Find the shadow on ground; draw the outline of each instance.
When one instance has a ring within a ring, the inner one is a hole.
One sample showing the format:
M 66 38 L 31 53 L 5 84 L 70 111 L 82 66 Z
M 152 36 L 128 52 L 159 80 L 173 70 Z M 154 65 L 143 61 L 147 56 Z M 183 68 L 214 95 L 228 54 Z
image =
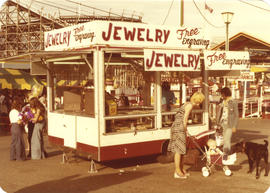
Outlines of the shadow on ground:
M 253 131 L 249 130 L 238 130 L 234 135 L 233 133 L 232 139 L 232 143 L 235 143 L 245 140 L 245 141 L 260 140 L 263 142 L 263 140 L 268 138 L 268 135 L 262 135 L 260 131 L 252 130 Z
M 151 155 L 149 156 L 145 156 L 133 158 L 130 158 L 122 160 L 115 160 L 101 163 L 104 165 L 104 166 L 116 169 L 121 168 L 127 167 L 131 167 L 139 165 L 143 165 L 155 163 L 157 162 L 157 159 L 158 155 Z
M 117 173 L 100 175 L 94 175 L 85 177 L 81 177 L 78 175 L 74 175 L 57 180 L 54 180 L 48 181 L 38 184 L 24 188 L 15 192 L 16 193 L 56 193 L 54 192 L 61 193 L 69 193 L 67 192 L 76 193 L 85 193 L 96 190 L 106 187 L 123 183 L 139 178 L 142 178 L 146 176 L 151 175 L 151 174 L 152 173 L 135 171 L 136 172 L 126 172 L 121 175 Z

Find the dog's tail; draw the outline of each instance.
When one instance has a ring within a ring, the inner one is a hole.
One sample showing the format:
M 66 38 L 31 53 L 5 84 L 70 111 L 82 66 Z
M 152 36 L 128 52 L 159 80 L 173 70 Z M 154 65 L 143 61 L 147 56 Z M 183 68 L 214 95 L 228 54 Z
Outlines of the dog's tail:
M 268 145 L 268 141 L 266 140 L 264 140 L 266 148 Z

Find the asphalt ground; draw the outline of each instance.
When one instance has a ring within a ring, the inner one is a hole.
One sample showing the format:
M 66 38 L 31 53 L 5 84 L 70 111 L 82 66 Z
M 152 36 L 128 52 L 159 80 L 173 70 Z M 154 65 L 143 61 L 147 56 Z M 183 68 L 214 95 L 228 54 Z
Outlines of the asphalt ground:
M 230 177 L 226 177 L 221 167 L 212 168 L 212 174 L 208 177 L 203 177 L 201 170 L 205 163 L 202 160 L 197 167 L 193 166 L 188 166 L 191 176 L 187 179 L 173 179 L 174 165 L 172 162 L 164 164 L 157 162 L 155 156 L 116 161 L 96 164 L 98 171 L 97 173 L 89 173 L 90 163 L 86 158 L 70 156 L 69 162 L 62 163 L 62 152 L 56 148 L 47 143 L 47 136 L 45 141 L 46 149 L 49 155 L 47 159 L 39 160 L 15 161 L 9 161 L 9 147 L 11 139 L 10 133 L 0 132 L 0 186 L 6 193 L 91 193 L 139 193 L 199 193 L 259 193 L 270 192 L 270 176 L 264 177 L 264 170 L 262 170 L 259 179 L 255 179 L 255 171 L 251 174 L 247 174 L 248 168 L 247 156 L 243 154 L 237 154 L 237 161 L 234 165 L 230 167 L 233 173 Z M 255 119 L 240 120 L 239 128 L 233 137 L 233 143 L 244 140 L 262 143 L 265 138 L 270 142 L 270 120 Z M 263 161 L 261 161 L 261 169 L 265 168 Z

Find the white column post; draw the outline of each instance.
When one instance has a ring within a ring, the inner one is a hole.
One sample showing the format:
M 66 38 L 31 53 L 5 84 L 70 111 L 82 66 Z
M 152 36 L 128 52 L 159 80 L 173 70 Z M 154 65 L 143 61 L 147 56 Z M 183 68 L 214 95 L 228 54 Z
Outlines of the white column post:
M 154 97 L 156 110 L 157 111 L 156 126 L 158 129 L 162 128 L 162 103 L 161 99 L 162 101 L 162 97 L 161 80 L 161 75 L 160 75 L 161 73 L 157 71 L 158 72 L 155 72 L 156 79 L 155 84 L 155 99 Z
M 243 99 L 242 114 L 242 118 L 245 118 L 246 108 L 246 102 L 247 98 L 246 100 L 247 94 L 247 81 L 244 81 L 244 94 Z

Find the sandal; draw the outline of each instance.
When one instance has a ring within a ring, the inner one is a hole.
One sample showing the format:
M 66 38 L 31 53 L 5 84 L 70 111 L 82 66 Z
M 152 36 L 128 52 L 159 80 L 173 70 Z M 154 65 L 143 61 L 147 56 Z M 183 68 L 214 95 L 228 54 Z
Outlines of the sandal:
M 174 178 L 185 179 L 187 179 L 187 176 L 185 175 L 182 176 L 180 175 L 176 172 L 174 174 Z
M 185 170 L 183 172 L 188 178 L 190 175 L 190 173 Z

